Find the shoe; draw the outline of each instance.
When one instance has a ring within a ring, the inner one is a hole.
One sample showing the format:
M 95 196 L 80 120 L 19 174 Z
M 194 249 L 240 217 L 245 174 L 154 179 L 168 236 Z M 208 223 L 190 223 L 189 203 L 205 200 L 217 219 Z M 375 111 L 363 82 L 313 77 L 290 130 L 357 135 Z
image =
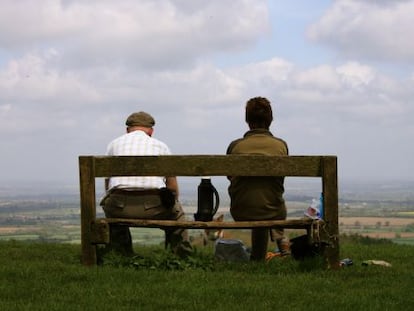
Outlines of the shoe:
M 284 238 L 277 240 L 277 245 L 279 249 L 280 253 L 282 257 L 289 256 L 291 255 L 290 244 L 289 238 L 285 237 Z
M 265 259 L 266 263 L 267 262 L 275 258 L 283 257 L 282 256 L 280 252 L 267 252 Z

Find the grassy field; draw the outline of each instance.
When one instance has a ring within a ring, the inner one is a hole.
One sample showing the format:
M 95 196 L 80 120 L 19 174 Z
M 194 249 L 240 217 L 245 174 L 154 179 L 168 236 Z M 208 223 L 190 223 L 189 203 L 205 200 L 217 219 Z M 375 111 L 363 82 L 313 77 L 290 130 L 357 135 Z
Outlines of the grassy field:
M 159 246 L 135 247 L 139 257 L 125 258 L 107 255 L 102 266 L 88 268 L 80 265 L 80 245 L 18 241 L 0 241 L 0 310 L 275 310 L 279 309 L 290 310 L 411 310 L 414 306 L 414 298 L 411 291 L 414 287 L 414 270 L 412 266 L 414 255 L 414 246 L 397 244 L 381 239 L 372 239 L 353 235 L 341 238 L 341 258 L 352 258 L 353 266 L 342 267 L 339 271 L 324 271 L 318 258 L 301 262 L 290 259 L 274 259 L 267 263 L 223 263 L 214 261 L 212 247 L 198 248 L 194 256 L 184 261 L 173 257 Z M 363 261 L 371 259 L 384 260 L 393 265 L 389 267 L 372 265 L 364 266 Z

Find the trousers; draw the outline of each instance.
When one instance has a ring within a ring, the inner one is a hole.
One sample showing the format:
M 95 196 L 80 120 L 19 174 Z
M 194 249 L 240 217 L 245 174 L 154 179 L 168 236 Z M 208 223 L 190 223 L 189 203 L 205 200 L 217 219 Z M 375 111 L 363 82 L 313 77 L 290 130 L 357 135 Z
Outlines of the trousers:
M 283 229 L 273 229 L 259 228 L 255 228 L 251 230 L 251 241 L 252 247 L 251 256 L 251 260 L 260 261 L 264 261 L 266 254 L 268 245 L 269 235 L 272 241 L 276 241 L 279 246 L 280 242 L 281 241 L 286 239 Z M 237 206 L 237 208 L 231 208 L 230 211 L 232 216 L 234 220 L 239 221 L 262 220 L 282 220 L 286 219 L 286 207 L 283 202 L 278 209 L 270 210 L 274 213 L 269 213 L 269 215 L 261 215 L 258 217 L 254 208 L 243 208 L 243 206 Z
M 156 193 L 148 193 L 148 191 L 117 191 L 107 195 L 101 203 L 107 218 L 131 218 L 144 219 L 167 220 L 175 220 L 179 221 L 185 219 L 184 212 L 180 203 L 177 199 L 173 207 L 167 207 L 163 205 L 160 195 Z M 129 227 L 115 224 L 110 224 L 110 241 L 108 248 L 127 255 L 133 254 L 132 238 Z M 171 248 L 171 250 L 179 255 L 189 251 L 191 247 L 189 244 L 188 233 L 186 229 L 165 229 L 165 246 Z

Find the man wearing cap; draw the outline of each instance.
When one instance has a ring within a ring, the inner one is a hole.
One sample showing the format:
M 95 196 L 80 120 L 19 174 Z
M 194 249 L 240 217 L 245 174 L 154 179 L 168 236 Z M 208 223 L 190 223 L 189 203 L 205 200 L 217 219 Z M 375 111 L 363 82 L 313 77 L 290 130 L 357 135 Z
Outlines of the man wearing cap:
M 105 180 L 106 195 L 101 203 L 106 217 L 121 218 L 184 220 L 184 212 L 178 200 L 179 190 L 176 177 L 168 176 L 164 177 L 150 176 L 127 176 L 125 177 L 112 177 Z M 126 121 L 126 133 L 110 142 L 107 148 L 107 155 L 114 156 L 129 155 L 133 156 L 144 155 L 171 155 L 170 150 L 166 144 L 152 137 L 154 129 L 155 121 L 151 115 L 143 111 L 130 114 Z M 110 237 L 111 241 L 108 248 L 127 255 L 133 254 L 132 239 L 128 226 L 110 225 Z M 179 255 L 187 255 L 191 250 L 186 230 L 178 229 L 176 230 L 166 230 L 166 245 L 170 246 L 172 251 Z

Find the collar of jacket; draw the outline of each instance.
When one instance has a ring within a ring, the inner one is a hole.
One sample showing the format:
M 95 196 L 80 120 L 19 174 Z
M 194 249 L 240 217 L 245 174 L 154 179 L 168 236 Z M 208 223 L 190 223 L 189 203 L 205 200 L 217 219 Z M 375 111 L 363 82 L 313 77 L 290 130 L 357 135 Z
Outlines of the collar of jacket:
M 244 137 L 260 134 L 263 135 L 273 136 L 273 135 L 269 130 L 262 128 L 258 128 L 260 129 L 254 129 L 250 130 L 244 134 Z

